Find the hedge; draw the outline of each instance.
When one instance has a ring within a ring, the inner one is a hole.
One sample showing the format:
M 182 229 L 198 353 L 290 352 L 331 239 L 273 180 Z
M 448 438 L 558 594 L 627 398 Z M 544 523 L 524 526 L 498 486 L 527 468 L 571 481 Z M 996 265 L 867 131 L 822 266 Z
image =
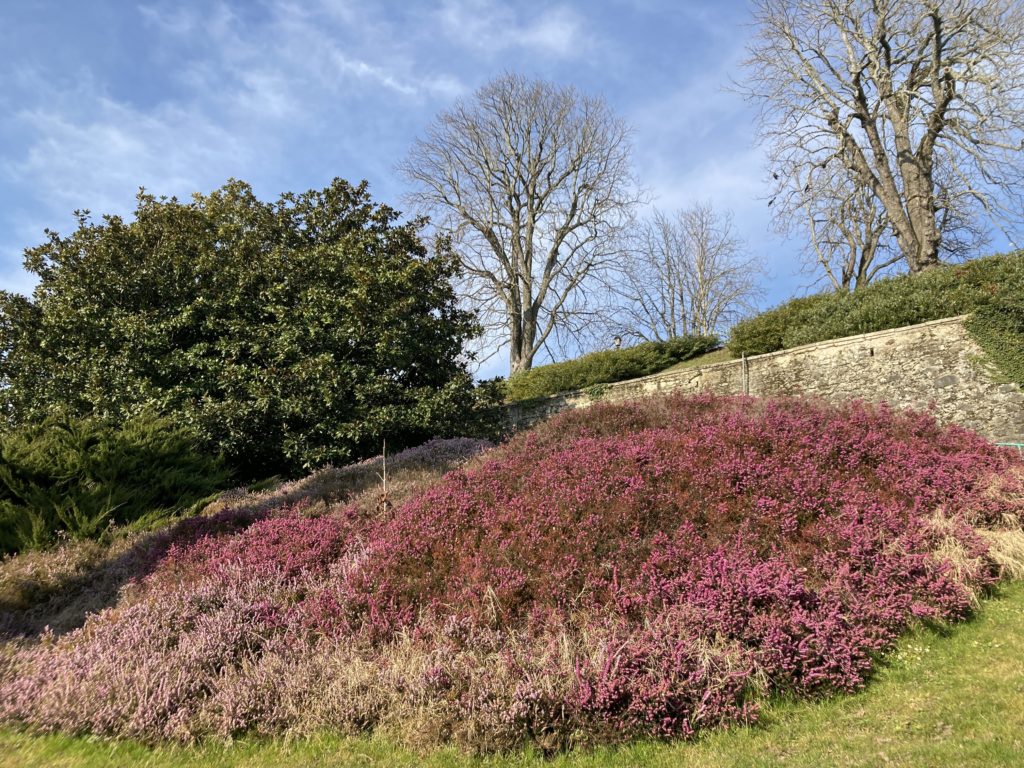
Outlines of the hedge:
M 510 376 L 507 387 L 507 396 L 510 401 L 526 400 L 644 376 L 659 372 L 677 363 L 690 359 L 720 346 L 720 340 L 714 336 L 680 336 L 661 342 L 647 342 L 623 349 L 594 352 L 573 360 L 541 366 Z
M 776 308 L 739 323 L 732 330 L 727 347 L 733 355 L 766 353 L 819 341 L 909 325 L 973 312 L 992 303 L 996 298 L 1018 295 L 1024 290 L 1024 252 L 1015 252 L 932 269 L 916 275 L 903 275 L 880 280 L 858 291 L 847 293 L 824 293 L 792 300 Z
M 1024 387 L 1024 250 L 936 268 L 916 275 L 903 275 L 884 279 L 851 293 L 826 293 L 794 299 L 733 326 L 727 348 L 733 356 L 762 354 L 815 342 L 914 324 L 964 314 L 972 314 L 966 327 L 995 365 L 1009 379 Z

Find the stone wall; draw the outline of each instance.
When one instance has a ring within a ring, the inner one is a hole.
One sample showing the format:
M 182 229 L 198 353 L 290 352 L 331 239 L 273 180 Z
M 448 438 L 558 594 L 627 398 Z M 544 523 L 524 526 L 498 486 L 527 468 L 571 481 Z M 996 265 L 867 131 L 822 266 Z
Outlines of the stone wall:
M 1016 385 L 1003 382 L 984 360 L 982 351 L 964 328 L 964 316 L 838 339 L 733 361 L 663 373 L 509 406 L 509 420 L 515 428 L 526 426 L 567 408 L 585 407 L 597 401 L 614 402 L 665 392 L 771 395 L 810 394 L 834 401 L 849 399 L 885 401 L 899 408 L 933 409 L 940 422 L 962 424 L 996 441 L 1024 441 L 1024 394 Z

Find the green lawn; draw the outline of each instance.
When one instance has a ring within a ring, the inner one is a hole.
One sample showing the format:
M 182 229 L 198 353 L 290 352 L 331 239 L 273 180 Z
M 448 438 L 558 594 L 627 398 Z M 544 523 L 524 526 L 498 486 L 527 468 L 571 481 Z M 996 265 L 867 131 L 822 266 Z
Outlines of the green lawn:
M 674 371 L 733 360 L 728 350 L 723 348 L 709 352 L 694 358 L 675 364 L 662 372 Z
M 976 619 L 944 635 L 924 630 L 906 638 L 865 692 L 814 703 L 777 703 L 766 709 L 760 726 L 717 732 L 691 744 L 647 742 L 621 748 L 572 753 L 548 760 L 528 753 L 474 759 L 449 750 L 417 755 L 398 748 L 383 738 L 341 738 L 330 736 L 290 743 L 245 741 L 194 748 L 151 748 L 132 743 L 57 736 L 33 736 L 10 730 L 0 730 L 0 767 L 59 766 L 246 767 L 299 766 L 543 766 L 549 768 L 660 766 L 667 768 L 745 766 L 1024 766 L 1024 585 L 1014 584 L 984 604 Z

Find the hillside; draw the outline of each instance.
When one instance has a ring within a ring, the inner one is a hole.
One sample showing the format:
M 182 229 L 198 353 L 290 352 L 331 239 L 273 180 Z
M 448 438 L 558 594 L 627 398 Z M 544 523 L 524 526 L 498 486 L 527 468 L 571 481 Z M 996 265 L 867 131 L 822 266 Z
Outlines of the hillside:
M 20 588 L 21 605 L 8 598 L 8 633 L 25 639 L 5 645 L 0 670 L 0 720 L 41 729 L 165 742 L 249 734 L 378 733 L 415 748 L 452 743 L 465 750 L 487 752 L 531 745 L 541 752 L 652 736 L 689 738 L 723 725 L 755 722 L 771 696 L 812 697 L 859 690 L 908 628 L 964 620 L 999 579 L 1020 569 L 1024 475 L 1019 458 L 962 429 L 938 427 L 931 417 L 864 405 L 706 397 L 662 398 L 565 414 L 440 476 L 482 447 L 479 443 L 439 443 L 389 461 L 387 495 L 376 483 L 380 462 L 327 472 L 273 491 L 227 497 L 219 507 L 80 570 L 66 566 L 72 555 L 4 561 L 4 594 Z M 73 620 L 40 638 L 39 622 L 62 597 L 61 583 L 120 568 L 125 587 L 93 606 L 80 629 Z M 49 592 L 24 589 L 40 572 L 51 581 Z

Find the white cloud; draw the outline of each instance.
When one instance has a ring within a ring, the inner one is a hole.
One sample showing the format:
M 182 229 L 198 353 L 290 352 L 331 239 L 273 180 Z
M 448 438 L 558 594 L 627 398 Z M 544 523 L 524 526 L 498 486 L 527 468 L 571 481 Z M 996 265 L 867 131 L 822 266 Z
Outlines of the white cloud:
M 771 234 L 769 211 L 767 207 L 763 150 L 754 144 L 753 113 L 742 97 L 727 89 L 730 74 L 736 72 L 744 51 L 740 39 L 720 54 L 714 67 L 695 67 L 680 79 L 679 85 L 669 93 L 662 92 L 635 107 L 627 118 L 635 128 L 636 160 L 638 173 L 654 194 L 653 204 L 665 210 L 678 209 L 707 199 L 720 210 L 732 212 L 737 227 L 748 242 L 760 251 Z
M 410 81 L 404 81 L 385 69 L 357 59 L 350 58 L 340 51 L 335 49 L 330 51 L 329 56 L 330 61 L 335 65 L 339 74 L 346 75 L 353 75 L 360 79 L 376 83 L 403 95 L 413 96 L 420 92 L 418 85 Z
M 146 23 L 160 28 L 164 33 L 180 37 L 191 34 L 198 28 L 198 18 L 189 8 L 179 7 L 168 9 L 162 11 L 152 6 L 140 5 L 138 11 Z
M 588 44 L 582 30 L 580 21 L 574 12 L 564 8 L 556 8 L 545 12 L 537 21 L 518 30 L 517 43 L 523 47 L 536 49 L 564 57 L 571 56 L 582 51 Z
M 261 22 L 246 24 L 224 4 L 216 4 L 203 17 L 177 9 L 162 12 L 150 7 L 141 9 L 147 21 L 179 44 L 205 38 L 207 55 L 199 62 L 186 65 L 187 78 L 195 85 L 223 93 L 225 74 L 243 86 L 235 99 L 243 106 L 258 104 L 267 92 L 274 97 L 268 106 L 288 113 L 298 101 L 293 94 L 309 94 L 315 87 L 334 94 L 380 86 L 410 100 L 436 94 L 447 96 L 464 92 L 466 88 L 452 73 L 421 71 L 407 47 L 408 32 L 398 29 L 391 20 L 381 21 L 370 16 L 367 8 L 334 0 L 298 4 L 283 0 L 273 0 L 265 5 L 269 18 Z
M 496 0 L 446 0 L 438 13 L 441 28 L 447 37 L 465 47 L 493 55 L 511 49 L 519 48 L 561 58 L 570 58 L 583 54 L 593 43 L 586 32 L 581 17 L 572 9 L 562 6 L 545 9 L 535 18 L 522 20 L 511 7 Z
M 454 71 L 417 66 L 407 35 L 400 35 L 390 20 L 362 23 L 362 7 L 355 4 L 293 5 L 283 1 L 263 5 L 264 16 L 243 18 L 225 3 L 189 7 L 158 5 L 140 7 L 138 20 L 156 40 L 148 54 L 166 68 L 170 82 L 149 93 L 138 89 L 126 97 L 114 97 L 98 64 L 85 63 L 73 78 L 54 78 L 44 62 L 22 64 L 7 85 L 7 93 L 19 97 L 3 120 L 16 139 L 0 156 L 0 181 L 23 201 L 25 213 L 4 212 L 0 246 L 0 284 L 20 291 L 31 286 L 33 280 L 17 268 L 22 247 L 41 240 L 43 225 L 63 231 L 73 228 L 72 209 L 87 208 L 100 213 L 131 214 L 137 187 L 180 197 L 211 190 L 232 176 L 248 180 L 271 194 L 326 182 L 332 175 L 374 179 L 377 194 L 387 185 L 396 153 L 404 150 L 408 123 L 433 98 L 449 101 L 467 90 Z
M 97 97 L 88 118 L 59 110 L 39 108 L 20 113 L 17 118 L 27 126 L 35 139 L 22 159 L 5 164 L 6 173 L 63 213 L 82 206 L 105 212 L 122 212 L 138 186 L 144 185 L 162 193 L 185 195 L 209 185 L 213 173 L 223 181 L 223 170 L 245 167 L 249 151 L 234 140 L 233 134 L 192 111 L 175 106 L 164 106 L 150 113 L 139 111 L 105 97 Z M 53 102 L 60 104 L 59 93 Z
M 453 73 L 425 71 L 419 68 L 406 42 L 408 34 L 388 21 L 382 22 L 367 15 L 364 9 L 347 3 L 325 2 L 297 6 L 284 1 L 270 6 L 273 19 L 255 37 L 234 45 L 236 50 L 247 45 L 250 56 L 239 56 L 239 66 L 258 70 L 270 67 L 283 74 L 300 90 L 306 90 L 310 79 L 330 93 L 348 93 L 355 85 L 371 89 L 381 86 L 406 99 L 418 100 L 435 95 L 450 96 L 467 90 Z
M 8 156 L 0 170 L 10 181 L 29 189 L 59 216 L 81 206 L 104 212 L 124 212 L 140 184 L 160 193 L 185 195 L 217 186 L 231 175 L 249 178 L 252 165 L 267 165 L 281 143 L 292 139 L 288 126 L 302 127 L 333 112 L 356 89 L 366 87 L 376 99 L 382 86 L 399 99 L 413 98 L 425 91 L 448 99 L 466 90 L 456 76 L 446 73 L 407 76 L 349 53 L 306 10 L 282 3 L 271 8 L 272 20 L 261 26 L 245 27 L 225 5 L 213 6 L 206 17 L 181 9 L 139 8 L 145 22 L 160 30 L 172 52 L 186 38 L 210 53 L 206 57 L 183 60 L 179 82 L 185 93 L 153 106 L 137 107 L 110 97 L 87 72 L 70 92 L 48 81 L 40 74 L 29 79 L 39 97 L 38 105 L 15 114 L 30 140 L 21 157 Z

